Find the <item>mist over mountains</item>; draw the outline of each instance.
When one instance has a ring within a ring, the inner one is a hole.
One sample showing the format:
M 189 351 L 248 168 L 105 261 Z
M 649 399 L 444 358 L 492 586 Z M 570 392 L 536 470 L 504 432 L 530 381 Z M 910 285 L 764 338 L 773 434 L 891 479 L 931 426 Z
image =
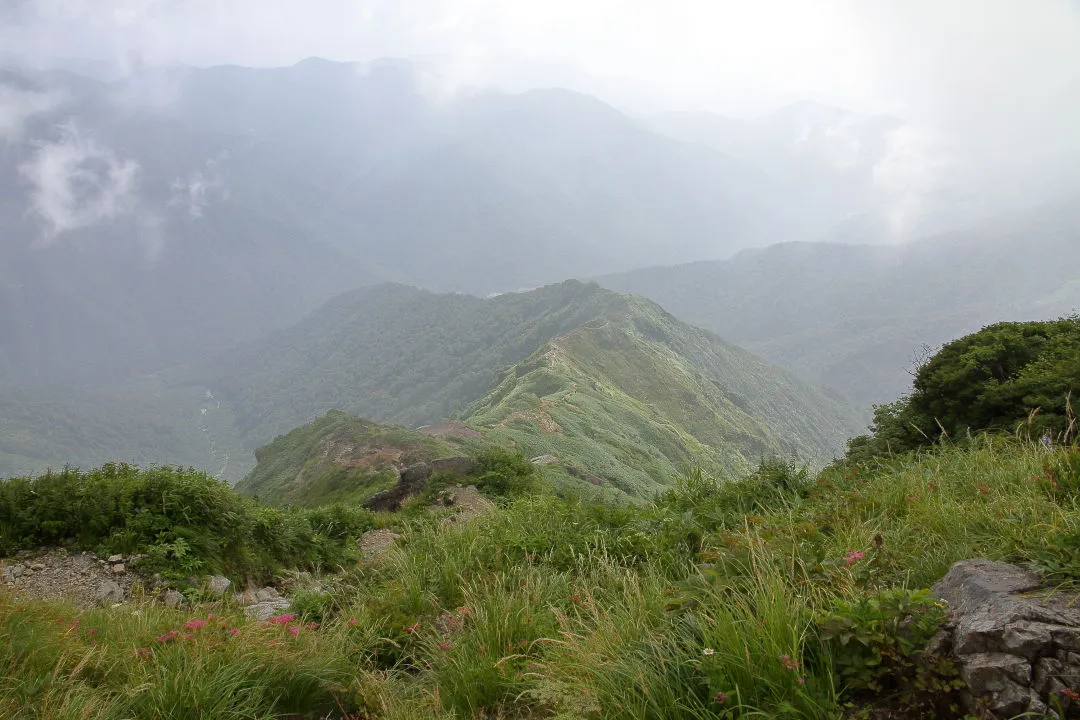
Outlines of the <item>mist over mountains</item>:
M 327 409 L 344 405 L 382 421 L 429 422 L 493 393 L 502 371 L 595 316 L 597 298 L 586 292 L 535 338 L 525 329 L 547 315 L 486 316 L 528 298 L 477 306 L 483 296 L 596 276 L 609 288 L 647 296 L 677 317 L 738 343 L 845 398 L 824 394 L 840 435 L 853 432 L 852 413 L 902 392 L 912 351 L 1003 318 L 1052 317 L 1077 308 L 1075 204 L 1064 201 L 992 220 L 964 186 L 928 188 L 905 175 L 907 124 L 899 117 L 855 113 L 806 101 L 750 121 L 701 113 L 628 114 L 592 96 L 555 88 L 510 93 L 474 88 L 447 93 L 425 61 L 332 62 L 315 58 L 281 68 L 160 66 L 106 82 L 62 70 L 2 69 L 0 80 L 0 468 L 28 470 L 63 462 L 98 462 L 111 456 L 214 466 L 231 475 L 255 446 Z M 401 290 L 374 290 L 375 306 L 365 313 L 361 288 L 387 282 L 458 294 L 438 301 L 496 329 L 447 354 L 436 338 L 455 346 L 462 327 Z M 417 347 L 436 361 L 403 366 L 393 352 L 414 353 Z M 570 364 L 591 377 L 608 377 L 592 356 Z M 722 398 L 707 411 L 740 425 Z M 405 326 L 418 345 L 396 344 L 392 335 Z M 801 448 L 838 447 L 836 433 Z M 775 416 L 749 435 L 778 430 Z M 759 360 L 748 355 L 736 364 L 748 372 Z M 917 243 L 886 244 L 935 230 Z M 505 353 L 503 332 L 522 340 Z
M 121 377 L 181 362 L 286 325 L 335 294 L 368 283 L 389 279 L 435 289 L 486 294 L 653 265 L 725 257 L 741 248 L 784 240 L 812 240 L 857 212 L 874 212 L 865 195 L 866 175 L 818 161 L 810 178 L 790 178 L 790 168 L 768 159 L 769 148 L 741 156 L 663 135 L 592 97 L 557 89 L 510 94 L 480 91 L 445 97 L 433 90 L 423 64 L 391 60 L 360 64 L 311 59 L 283 69 L 157 67 L 105 84 L 64 71 L 7 71 L 0 79 L 6 97 L 0 169 L 0 220 L 6 249 L 1 261 L 0 376 L 7 383 L 79 381 Z M 860 142 L 880 145 L 892 121 L 867 120 Z M 829 135 L 802 138 L 813 157 L 830 158 Z M 812 105 L 791 108 L 787 114 L 807 123 L 825 111 Z M 82 347 L 78 361 L 56 350 L 67 341 Z M 790 152 L 777 138 L 772 155 Z M 822 172 L 836 181 L 831 189 L 819 179 Z

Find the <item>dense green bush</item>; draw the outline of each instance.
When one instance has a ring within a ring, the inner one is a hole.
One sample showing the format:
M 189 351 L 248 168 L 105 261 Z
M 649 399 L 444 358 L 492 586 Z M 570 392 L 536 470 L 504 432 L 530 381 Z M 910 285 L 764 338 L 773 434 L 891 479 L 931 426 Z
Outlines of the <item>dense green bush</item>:
M 30 478 L 15 478 L 0 482 L 0 556 L 22 549 L 57 545 L 96 550 L 103 553 L 146 554 L 143 568 L 177 577 L 206 572 L 220 572 L 237 577 L 265 578 L 282 566 L 316 568 L 337 565 L 353 557 L 353 538 L 373 525 L 371 512 L 336 504 L 313 509 L 268 508 L 237 494 L 227 484 L 198 471 L 167 467 L 141 469 L 132 465 L 109 463 L 88 472 L 70 469 Z
M 896 402 L 876 407 L 870 434 L 849 440 L 848 458 L 856 460 L 906 451 L 935 442 L 940 438 L 963 438 L 976 431 L 1022 432 L 1035 439 L 1045 434 L 1056 443 L 1076 440 L 1077 429 L 1071 403 L 1080 397 L 1080 316 L 1055 321 L 998 323 L 947 344 L 916 372 L 911 394 Z

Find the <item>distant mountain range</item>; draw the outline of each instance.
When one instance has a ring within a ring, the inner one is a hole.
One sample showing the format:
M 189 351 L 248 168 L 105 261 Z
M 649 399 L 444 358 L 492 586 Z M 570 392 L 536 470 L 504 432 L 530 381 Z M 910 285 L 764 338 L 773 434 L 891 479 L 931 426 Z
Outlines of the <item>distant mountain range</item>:
M 910 387 L 912 362 L 925 357 L 924 346 L 934 347 L 991 323 L 1004 320 L 1051 319 L 1080 309 L 1080 203 L 1072 200 L 1002 216 L 971 229 L 895 246 L 859 246 L 823 243 L 789 243 L 741 253 L 730 260 L 645 269 L 599 279 L 604 286 L 649 297 L 685 321 L 715 332 L 818 383 L 836 389 L 858 407 L 868 410 L 871 403 L 891 402 Z

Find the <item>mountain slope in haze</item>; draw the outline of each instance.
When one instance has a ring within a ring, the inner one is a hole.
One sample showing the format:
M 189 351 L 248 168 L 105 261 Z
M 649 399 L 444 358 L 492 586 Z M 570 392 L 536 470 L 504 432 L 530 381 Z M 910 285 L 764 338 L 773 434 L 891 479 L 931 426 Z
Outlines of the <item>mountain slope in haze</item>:
M 595 98 L 560 90 L 542 90 L 513 95 L 485 92 L 435 99 L 426 91 L 422 69 L 404 60 L 349 64 L 312 59 L 284 69 L 158 67 L 110 84 L 63 73 L 0 72 L 0 97 L 18 99 L 25 117 L 0 140 L 0 301 L 0 388 L 109 382 L 189 362 L 290 324 L 340 292 L 384 280 L 484 294 L 666 261 L 722 256 L 766 237 L 756 172 L 711 149 L 688 145 L 649 130 Z
M 933 347 L 993 322 L 1005 320 L 1051 319 L 1080 309 L 1080 282 L 1075 269 L 1080 266 L 1080 212 L 1076 203 L 1064 202 L 1002 217 L 994 224 L 902 245 L 870 247 L 819 243 L 791 243 L 743 253 L 730 260 L 642 270 L 600 279 L 606 287 L 650 297 L 685 321 L 709 329 L 820 384 L 837 389 L 860 408 L 892 400 L 908 388 L 912 362 L 925 354 L 923 346 Z
M 646 496 L 689 467 L 699 466 L 728 476 L 744 471 L 758 458 L 774 456 L 799 457 L 816 464 L 839 452 L 856 421 L 840 400 L 808 387 L 793 376 L 705 331 L 685 325 L 643 298 L 623 297 L 614 311 L 551 340 L 527 360 L 512 367 L 494 389 L 463 412 L 463 419 L 494 441 L 509 442 L 528 455 L 555 455 L 633 496 Z
M 455 415 L 496 384 L 506 368 L 522 362 L 552 340 L 593 322 L 636 323 L 670 343 L 672 351 L 698 367 L 715 367 L 714 379 L 732 387 L 760 420 L 792 430 L 788 413 L 801 412 L 807 425 L 815 413 L 838 410 L 819 393 L 747 353 L 728 348 L 722 358 L 716 349 L 719 339 L 706 340 L 649 303 L 624 297 L 595 285 L 570 281 L 522 293 L 482 299 L 460 295 L 436 295 L 420 289 L 396 285 L 378 286 L 337 298 L 296 326 L 222 357 L 199 380 L 234 411 L 241 429 L 256 444 L 332 409 L 343 409 L 357 416 L 415 426 Z M 847 426 L 838 420 L 841 431 L 832 436 L 817 435 L 803 447 L 821 452 L 835 448 Z M 614 359 L 620 348 L 593 352 L 593 356 Z M 668 317 L 661 323 L 647 317 Z M 794 406 L 774 407 L 789 401 Z

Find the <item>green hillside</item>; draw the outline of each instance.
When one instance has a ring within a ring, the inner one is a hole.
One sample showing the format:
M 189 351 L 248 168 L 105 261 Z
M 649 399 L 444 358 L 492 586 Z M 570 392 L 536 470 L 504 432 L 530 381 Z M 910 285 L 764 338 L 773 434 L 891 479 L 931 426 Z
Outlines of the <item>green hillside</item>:
M 710 334 L 679 322 L 655 305 L 640 298 L 625 298 L 611 313 L 551 341 L 526 361 L 511 368 L 493 390 L 468 408 L 463 417 L 494 441 L 513 444 L 529 456 L 551 454 L 634 496 L 648 495 L 684 469 L 696 465 L 727 473 L 745 472 L 756 459 L 765 456 L 795 456 L 816 464 L 839 453 L 845 439 L 857 424 L 840 402 Z
M 332 501 L 357 503 L 396 484 L 398 470 L 416 463 L 464 454 L 460 442 L 443 440 L 398 426 L 384 425 L 349 416 L 339 411 L 331 411 L 321 418 L 281 436 L 255 452 L 257 467 L 235 486 L 237 491 L 268 501 L 313 506 Z
M 232 378 L 246 378 L 250 388 L 232 402 L 238 416 L 262 420 L 251 430 L 258 435 L 289 418 L 319 412 L 317 398 L 351 413 L 412 424 L 434 422 L 460 406 L 460 436 L 436 438 L 400 427 L 360 420 L 336 411 L 283 435 L 255 452 L 257 465 L 237 489 L 274 501 L 316 503 L 328 500 L 361 500 L 391 485 L 394 472 L 413 462 L 504 447 L 531 457 L 551 454 L 559 459 L 541 471 L 553 484 L 581 488 L 590 484 L 627 497 L 649 497 L 685 469 L 698 465 L 720 473 L 744 473 L 761 457 L 794 457 L 818 466 L 843 452 L 844 442 L 861 428 L 844 403 L 709 333 L 682 323 L 652 302 L 573 281 L 531 292 L 485 300 L 455 295 L 442 296 L 392 285 L 344 298 L 270 345 L 249 349 L 230 364 Z M 268 358 L 260 369 L 251 365 L 255 357 Z M 294 383 L 306 389 L 307 395 L 289 390 Z

